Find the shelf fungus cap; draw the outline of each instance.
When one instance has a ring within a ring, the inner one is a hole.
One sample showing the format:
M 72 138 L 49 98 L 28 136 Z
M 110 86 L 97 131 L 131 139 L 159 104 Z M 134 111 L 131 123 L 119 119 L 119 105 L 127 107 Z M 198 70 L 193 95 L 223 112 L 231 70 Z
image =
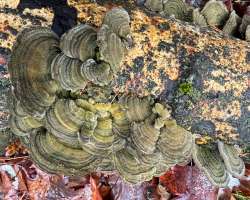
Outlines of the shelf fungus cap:
M 195 8 L 197 9 L 194 9 L 192 14 L 193 18 L 193 22 L 198 25 L 202 27 L 207 27 L 208 25 L 205 17 L 200 13 L 199 8 Z
M 163 127 L 160 131 L 160 136 L 157 144 L 157 148 L 159 149 L 163 156 L 169 160 L 170 164 L 172 163 L 179 164 L 186 163 L 191 160 L 192 150 L 194 141 L 191 133 L 183 128 L 177 125 L 175 120 L 166 120 L 165 123 L 165 127 Z
M 64 99 L 60 99 L 47 111 L 45 119 L 45 127 L 60 141 L 66 145 L 70 147 L 80 147 L 78 140 L 78 136 L 77 134 L 80 130 L 81 126 L 85 123 L 91 122 L 95 122 L 97 120 L 97 116 L 93 113 L 82 108 L 78 106 L 74 100 Z
M 122 8 L 114 8 L 107 12 L 103 20 L 103 24 L 107 25 L 116 35 L 122 38 L 127 39 L 130 34 L 130 17 L 126 10 Z
M 112 103 L 111 113 L 113 121 L 112 128 L 114 134 L 118 135 L 123 138 L 127 138 L 129 136 L 130 132 L 130 123 L 126 115 L 126 112 L 123 111 L 120 105 L 121 104 L 116 104 L 118 108 L 116 109 L 114 109 L 115 105 L 113 104 Z
M 96 42 L 97 35 L 96 31 L 92 26 L 85 24 L 81 24 L 74 27 L 67 32 L 62 35 L 60 42 L 60 47 L 64 54 L 69 57 L 74 58 L 81 59 L 79 60 L 84 61 L 95 56 Z
M 52 32 L 49 28 L 41 27 L 31 27 L 33 28 L 28 28 L 21 32 L 20 32 L 14 45 L 11 57 L 8 68 L 10 75 L 11 81 L 14 88 L 14 93 L 22 108 L 26 113 L 36 117 L 42 118 L 44 115 L 46 110 L 55 100 L 56 95 L 55 94 L 58 88 L 56 82 L 51 79 L 50 72 L 50 66 L 52 59 L 58 52 L 59 40 L 55 33 Z
M 55 174 L 61 173 L 67 175 L 85 175 L 87 174 L 96 168 L 96 164 L 99 162 L 97 158 L 81 149 L 77 149 L 68 147 L 59 142 L 58 142 L 57 138 L 50 133 L 44 130 L 40 130 L 31 134 L 30 145 L 30 153 L 33 160 L 36 165 L 40 168 L 46 172 L 51 173 L 57 173 Z
M 159 12 L 163 11 L 163 0 L 146 0 L 145 4 L 144 5 L 149 9 L 153 11 Z
M 183 0 L 168 0 L 163 2 L 163 9 L 164 15 L 169 16 L 173 16 L 177 19 L 182 20 L 187 20 L 189 11 L 188 6 Z
M 245 13 L 242 19 L 242 22 L 239 28 L 240 33 L 243 35 L 245 34 L 246 30 L 248 25 L 250 25 L 250 14 L 249 16 L 250 11 L 250 7 L 248 7 L 247 10 L 246 15 Z
M 122 41 L 120 37 L 111 30 L 108 26 L 104 24 L 100 29 L 98 32 L 97 37 L 97 44 L 99 48 L 99 59 L 107 63 L 109 63 L 113 72 L 117 72 L 120 69 L 121 63 L 124 57 L 126 50 L 126 48 Z
M 201 13 L 206 19 L 207 23 L 211 26 L 220 26 L 224 24 L 227 19 L 229 15 L 229 12 L 227 8 L 223 2 L 224 1 L 211 0 L 207 2 L 201 12 Z
M 96 62 L 94 59 L 89 59 L 82 63 L 81 68 L 81 72 L 80 72 L 82 77 L 85 77 L 85 79 L 97 85 L 102 86 L 106 85 L 111 81 L 112 77 L 111 69 L 109 64 L 104 62 L 102 62 L 98 64 Z
M 79 89 L 84 89 L 89 81 L 85 78 L 86 77 L 81 75 L 81 68 L 82 62 L 78 59 L 71 58 L 67 56 L 63 53 L 59 53 L 61 54 L 56 55 L 53 60 L 51 64 L 51 74 L 52 78 L 56 80 L 62 89 L 75 91 Z
M 219 152 L 223 160 L 228 171 L 234 176 L 239 178 L 244 176 L 245 172 L 245 166 L 243 160 L 240 158 L 238 153 L 234 146 L 229 144 L 225 144 L 224 142 L 220 141 L 218 141 L 218 146 Z
M 245 36 L 246 41 L 248 41 L 249 43 L 250 39 L 250 25 L 248 25 L 246 29 Z
M 204 171 L 204 172 L 212 184 L 219 187 L 227 187 L 230 178 L 222 159 L 217 149 L 203 145 L 199 145 L 195 144 L 192 152 L 193 160 L 200 170 Z
M 108 116 L 104 118 L 98 118 L 97 124 L 93 126 L 90 123 L 89 125 L 85 124 L 83 125 L 79 134 L 78 137 L 82 148 L 91 154 L 103 157 L 108 155 L 110 154 L 118 148 L 119 149 L 123 147 L 124 145 L 122 142 L 122 138 L 116 138 L 114 134 L 112 128 L 112 119 Z
M 164 119 L 169 119 L 171 116 L 171 107 L 167 105 L 165 107 L 163 104 L 159 103 L 155 103 L 153 109 L 152 108 L 153 113 L 157 114 L 159 116 L 163 119 L 166 120 Z
M 127 96 L 123 95 L 119 100 L 119 102 L 123 109 L 125 110 L 127 118 L 129 121 L 130 122 L 139 122 L 144 120 L 152 114 L 152 109 L 153 99 L 152 99 L 149 97 L 145 97 L 141 98 L 134 96 Z
M 157 169 L 153 166 L 143 165 L 143 163 L 139 161 L 138 155 L 135 150 L 131 147 L 127 147 L 127 148 L 121 150 L 115 153 L 113 156 L 114 165 L 116 169 L 124 180 L 128 182 L 133 184 L 140 183 L 144 181 L 148 181 L 151 180 Z
M 17 116 L 11 115 L 9 119 L 9 125 L 12 132 L 14 134 L 18 136 L 26 136 L 30 134 L 32 130 L 33 130 L 42 126 L 42 125 L 41 121 L 39 121 L 34 118 L 30 116 L 23 117 L 19 117 Z
M 236 13 L 234 9 L 230 14 L 229 18 L 223 28 L 223 32 L 229 35 L 234 35 L 236 33 L 237 29 L 239 26 L 241 22 L 241 19 Z
M 137 123 L 133 123 L 132 125 L 132 129 L 131 138 L 133 143 L 138 151 L 142 152 L 145 154 L 152 154 L 154 151 L 156 147 L 156 143 L 160 134 L 160 130 L 155 128 L 153 124 L 149 121 L 144 121 L 146 122 Z
M 24 110 L 21 105 L 19 99 L 18 101 L 14 95 L 15 94 L 11 92 L 9 95 L 8 107 L 10 111 L 11 114 L 19 117 L 25 117 L 29 115 L 24 111 Z

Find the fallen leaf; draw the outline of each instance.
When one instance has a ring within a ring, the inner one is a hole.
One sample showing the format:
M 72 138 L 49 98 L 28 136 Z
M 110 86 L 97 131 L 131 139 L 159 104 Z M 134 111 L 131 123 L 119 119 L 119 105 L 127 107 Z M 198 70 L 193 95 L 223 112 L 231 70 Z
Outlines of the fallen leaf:
M 21 144 L 19 140 L 15 140 L 15 141 L 11 143 L 11 144 L 6 147 L 5 155 L 11 157 L 9 156 L 19 155 L 23 155 L 27 154 L 27 149 L 23 146 Z
M 101 195 L 97 186 L 97 182 L 96 179 L 94 179 L 91 175 L 90 178 L 90 182 L 92 193 L 92 200 L 103 200 Z
M 217 193 L 216 187 L 212 186 L 212 185 L 204 174 L 195 166 L 177 166 L 176 164 L 176 166 L 172 168 L 168 171 L 162 176 L 160 178 L 160 184 L 164 186 L 169 193 L 171 193 L 175 200 L 187 200 L 185 199 L 192 200 L 212 200 L 216 199 Z

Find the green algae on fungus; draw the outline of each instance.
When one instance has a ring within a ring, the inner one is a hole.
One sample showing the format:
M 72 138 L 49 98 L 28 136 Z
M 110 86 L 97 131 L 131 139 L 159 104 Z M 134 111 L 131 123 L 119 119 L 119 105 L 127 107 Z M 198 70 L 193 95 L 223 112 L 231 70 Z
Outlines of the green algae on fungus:
M 10 73 L 15 95 L 17 100 L 12 109 L 11 121 L 12 132 L 20 137 L 30 150 L 30 154 L 35 164 L 46 172 L 53 173 L 59 173 L 67 175 L 82 175 L 98 170 L 117 170 L 124 180 L 134 184 L 152 179 L 152 177 L 161 175 L 168 169 L 176 164 L 185 165 L 193 158 L 198 166 L 203 170 L 214 184 L 224 186 L 227 180 L 224 176 L 224 171 L 216 168 L 218 163 L 213 163 L 207 166 L 203 156 L 207 153 L 197 151 L 194 136 L 178 124 L 171 116 L 171 110 L 169 106 L 157 99 L 147 96 L 142 97 L 132 94 L 116 95 L 111 89 L 111 82 L 113 78 L 121 68 L 123 60 L 129 52 L 127 50 L 131 32 L 130 27 L 130 17 L 124 9 L 113 8 L 107 12 L 103 19 L 103 23 L 96 30 L 88 26 L 80 25 L 70 30 L 59 39 L 53 32 L 46 28 L 35 28 L 25 29 L 17 38 L 10 64 Z M 230 148 L 222 148 L 222 155 L 218 155 L 219 160 L 225 159 L 226 166 L 234 174 L 242 175 L 241 171 L 235 165 L 235 161 L 242 162 L 236 153 L 233 157 L 228 156 Z M 181 83 L 178 92 L 194 97 L 195 90 L 190 83 Z M 146 60 L 140 55 L 137 60 L 139 64 L 136 70 L 140 73 Z M 23 115 L 22 120 L 12 120 Z M 214 156 L 209 154 L 208 158 L 213 160 Z M 160 52 L 167 55 L 168 50 Z M 23 56 L 22 61 L 18 56 L 19 54 Z M 90 52 L 84 51 L 90 47 Z M 35 124 L 35 119 L 40 123 Z M 23 134 L 19 134 L 19 128 Z M 81 38 L 79 43 L 77 37 Z

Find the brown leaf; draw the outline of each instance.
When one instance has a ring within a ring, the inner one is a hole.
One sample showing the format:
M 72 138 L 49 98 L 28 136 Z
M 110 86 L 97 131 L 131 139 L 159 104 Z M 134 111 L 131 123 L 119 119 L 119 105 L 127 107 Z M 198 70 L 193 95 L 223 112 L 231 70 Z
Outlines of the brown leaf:
M 162 176 L 160 178 L 160 184 L 164 186 L 169 192 L 177 196 L 188 191 L 188 186 L 189 178 L 191 175 L 191 169 L 188 167 L 175 166 L 175 167 L 168 171 Z
M 212 200 L 216 199 L 217 193 L 216 188 L 211 185 L 211 184 L 206 177 L 197 167 L 193 166 L 175 166 L 168 171 L 162 176 L 160 178 L 160 184 L 164 186 L 168 192 L 172 194 L 173 197 L 176 197 L 173 199 L 179 199 L 179 200 L 183 199 L 196 200 Z
M 142 200 L 146 200 L 147 195 L 151 196 L 150 195 L 151 193 L 150 182 L 144 182 L 140 184 L 132 185 L 124 181 L 123 180 L 117 173 L 113 173 L 108 175 L 108 183 L 112 189 L 112 195 L 113 199 L 126 200 L 136 200 L 134 199 Z
M 21 144 L 19 140 L 15 140 L 15 141 L 11 143 L 11 144 L 6 147 L 6 151 L 5 155 L 8 156 L 20 155 L 24 155 L 27 154 L 27 149 L 23 146 Z
M 91 176 L 90 179 L 91 188 L 92 192 L 92 200 L 103 200 L 101 195 L 97 186 L 97 183 L 95 179 Z
M 4 194 L 7 194 L 12 188 L 11 180 L 7 173 L 3 171 L 0 171 L 0 192 Z

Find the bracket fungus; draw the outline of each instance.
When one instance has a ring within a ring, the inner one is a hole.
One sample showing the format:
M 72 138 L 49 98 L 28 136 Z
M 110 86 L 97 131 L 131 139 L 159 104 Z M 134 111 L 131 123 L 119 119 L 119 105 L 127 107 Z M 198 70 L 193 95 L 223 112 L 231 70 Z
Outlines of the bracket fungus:
M 226 20 L 229 14 L 229 13 L 226 7 L 222 1 L 212 0 L 210 0 L 205 6 L 202 10 L 201 13 L 206 19 L 208 24 L 212 26 L 216 26 L 223 25 L 223 24 Z
M 194 9 L 192 16 L 193 14 L 193 22 L 198 25 L 202 27 L 204 27 L 208 26 L 207 22 L 204 16 L 200 13 L 199 8 L 195 8 L 197 9 Z
M 81 25 L 83 24 L 76 26 L 71 29 L 67 32 L 63 34 L 60 40 L 60 47 L 63 53 L 67 56 L 71 58 L 76 58 L 82 60 L 80 61 L 84 61 L 95 56 L 96 42 L 97 33 L 95 29 L 91 26 L 87 25 Z
M 157 12 L 163 11 L 163 0 L 146 0 L 145 5 L 145 6 L 153 11 L 159 11 Z
M 232 146 L 219 142 L 219 148 L 211 149 L 195 144 L 194 136 L 190 132 L 179 126 L 171 116 L 171 110 L 169 106 L 160 101 L 149 96 L 145 97 L 140 97 L 133 94 L 124 94 L 113 97 L 109 87 L 111 80 L 120 69 L 122 61 L 127 52 L 127 43 L 131 39 L 130 18 L 127 12 L 121 8 L 113 8 L 106 13 L 101 26 L 97 29 L 89 25 L 78 25 L 67 32 L 60 39 L 50 29 L 42 27 L 36 27 L 25 29 L 18 35 L 9 64 L 9 70 L 13 87 L 13 102 L 10 106 L 12 111 L 9 123 L 11 129 L 29 149 L 31 157 L 37 166 L 50 173 L 61 173 L 67 175 L 73 175 L 86 174 L 98 170 L 117 170 L 124 179 L 131 183 L 137 183 L 149 180 L 154 176 L 159 176 L 175 164 L 184 165 L 193 159 L 200 169 L 204 171 L 214 185 L 227 186 L 229 174 L 240 177 L 244 175 L 244 165 Z M 169 0 L 164 6 L 178 5 L 180 0 Z M 154 4 L 154 10 L 160 10 L 153 1 L 148 0 L 147 4 Z M 176 10 L 176 16 L 181 17 L 180 15 Z M 183 9 L 180 13 L 187 13 Z M 205 24 L 204 20 L 198 23 Z M 166 12 L 166 7 L 161 8 Z M 201 13 L 207 13 L 206 9 Z M 80 94 L 74 96 L 73 93 Z
M 152 11 L 157 12 L 163 17 L 167 17 L 172 16 L 179 20 L 191 22 L 202 27 L 206 27 L 208 26 L 220 28 L 226 35 L 235 36 L 239 37 L 238 32 L 241 33 L 240 37 L 249 41 L 249 29 L 247 33 L 247 26 L 250 25 L 250 18 L 248 12 L 244 15 L 242 19 L 236 13 L 233 9 L 229 10 L 223 1 L 215 0 L 211 0 L 207 1 L 205 5 L 200 12 L 199 8 L 192 7 L 182 0 L 147 0 L 144 4 L 144 6 Z
M 221 187 L 226 187 L 229 182 L 229 175 L 223 162 L 222 158 L 221 158 L 219 153 L 216 149 L 216 148 L 199 145 L 195 145 L 193 149 L 193 158 L 195 163 L 198 167 L 204 171 L 210 181 L 215 185 Z

